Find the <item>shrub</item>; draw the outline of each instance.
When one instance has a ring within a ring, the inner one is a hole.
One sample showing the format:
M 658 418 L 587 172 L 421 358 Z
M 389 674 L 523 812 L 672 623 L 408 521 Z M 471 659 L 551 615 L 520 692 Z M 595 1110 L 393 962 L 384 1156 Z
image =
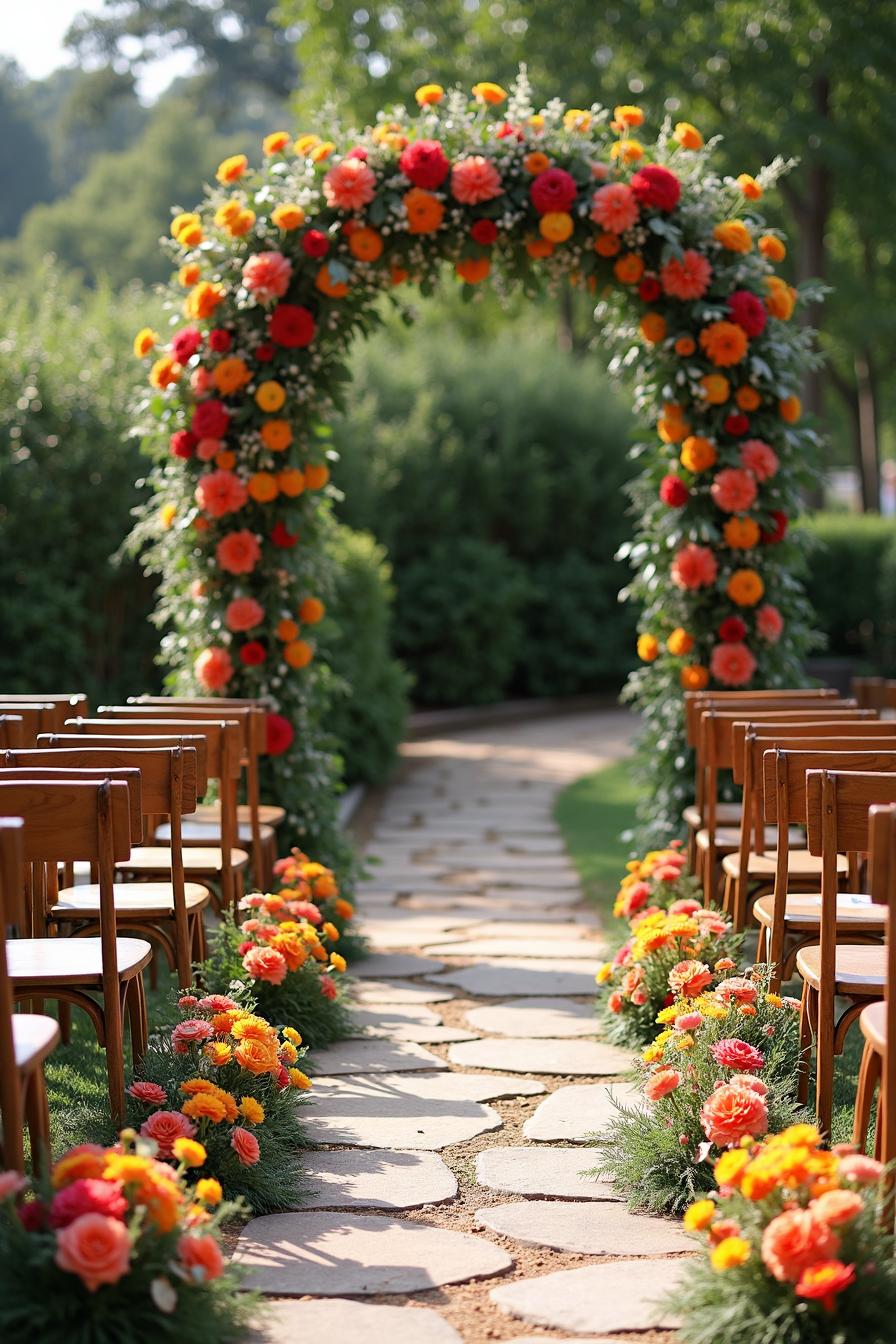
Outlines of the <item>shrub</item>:
M 806 590 L 818 616 L 818 627 L 828 635 L 828 650 L 831 654 L 867 660 L 882 672 L 887 670 L 886 647 L 892 639 L 892 624 L 896 605 L 896 521 L 875 515 L 819 513 L 805 523 L 807 531 L 819 543 L 813 551 Z
M 525 664 L 516 672 L 524 690 L 537 696 L 569 696 L 605 687 L 618 688 L 631 665 L 636 613 L 617 602 L 618 568 L 610 557 L 599 558 L 574 550 L 564 555 L 534 564 L 530 577 L 531 599 L 526 608 L 524 656 Z

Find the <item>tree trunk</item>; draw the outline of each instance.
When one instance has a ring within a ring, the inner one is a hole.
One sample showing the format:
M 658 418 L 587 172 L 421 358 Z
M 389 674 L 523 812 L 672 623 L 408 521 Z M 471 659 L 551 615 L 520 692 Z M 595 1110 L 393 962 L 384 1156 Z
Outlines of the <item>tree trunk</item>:
M 864 349 L 856 352 L 854 359 L 856 382 L 856 400 L 858 437 L 857 452 L 863 508 L 864 512 L 880 512 L 880 456 L 878 435 L 877 380 L 876 372 L 870 350 Z

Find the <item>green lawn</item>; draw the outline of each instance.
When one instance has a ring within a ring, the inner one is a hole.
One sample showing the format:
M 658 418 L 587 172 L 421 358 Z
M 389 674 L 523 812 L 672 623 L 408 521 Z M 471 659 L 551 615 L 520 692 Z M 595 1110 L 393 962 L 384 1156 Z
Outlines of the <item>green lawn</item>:
M 610 917 L 613 902 L 631 852 L 619 836 L 634 825 L 637 790 L 631 778 L 630 762 L 624 761 L 581 778 L 560 794 L 555 809 L 555 816 L 568 850 L 581 877 L 587 898 L 597 906 L 602 916 Z

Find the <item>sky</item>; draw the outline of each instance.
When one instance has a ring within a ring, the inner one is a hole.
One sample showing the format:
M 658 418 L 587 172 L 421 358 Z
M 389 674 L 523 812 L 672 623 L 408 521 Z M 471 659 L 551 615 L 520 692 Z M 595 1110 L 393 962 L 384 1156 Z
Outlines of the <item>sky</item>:
M 5 0 L 2 26 L 0 26 L 0 53 L 14 58 L 30 77 L 40 79 L 60 66 L 72 64 L 72 56 L 63 45 L 64 36 L 76 14 L 83 11 L 99 13 L 104 7 L 100 0 L 30 0 L 29 4 L 21 0 Z M 178 74 L 187 73 L 193 63 L 189 52 L 170 56 L 153 64 L 140 78 L 138 86 L 142 99 L 152 101 Z

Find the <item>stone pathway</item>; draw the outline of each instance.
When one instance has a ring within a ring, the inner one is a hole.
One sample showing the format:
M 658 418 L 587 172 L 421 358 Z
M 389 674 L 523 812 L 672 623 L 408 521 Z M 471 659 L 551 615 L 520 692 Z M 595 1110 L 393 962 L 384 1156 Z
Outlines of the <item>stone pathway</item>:
M 594 1163 L 584 1142 L 612 1113 L 612 1095 L 628 1100 L 627 1054 L 597 1039 L 593 1014 L 594 974 L 602 942 L 553 819 L 553 800 L 565 784 L 626 754 L 631 727 L 628 715 L 610 711 L 458 733 L 450 739 L 409 743 L 403 748 L 408 767 L 383 800 L 369 844 L 370 874 L 358 896 L 372 955 L 356 966 L 356 1036 L 316 1055 L 317 1075 L 306 1125 L 319 1150 L 309 1155 L 311 1197 L 300 1211 L 255 1219 L 243 1230 L 237 1254 L 249 1271 L 249 1283 L 276 1301 L 259 1340 L 282 1344 L 317 1333 L 358 1338 L 379 1328 L 396 1344 L 484 1344 L 491 1341 L 621 1344 L 620 1333 L 643 1344 L 671 1340 L 674 1321 L 658 1317 L 656 1299 L 674 1280 L 690 1245 L 674 1222 L 629 1214 L 609 1184 L 581 1174 Z

